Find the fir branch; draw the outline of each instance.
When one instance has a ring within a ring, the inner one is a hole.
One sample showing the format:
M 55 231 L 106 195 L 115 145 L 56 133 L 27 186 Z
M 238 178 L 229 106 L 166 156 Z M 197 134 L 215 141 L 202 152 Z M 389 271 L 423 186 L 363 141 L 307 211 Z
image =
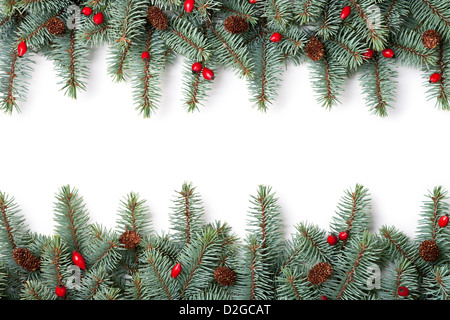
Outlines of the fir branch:
M 419 278 L 416 270 L 410 262 L 406 260 L 400 260 L 393 263 L 387 271 L 387 275 L 382 279 L 382 285 L 380 295 L 382 299 L 389 300 L 416 300 L 419 296 Z M 407 288 L 409 292 L 408 296 L 404 297 L 399 295 L 399 289 L 403 287 Z
M 280 52 L 273 43 L 270 43 L 266 37 L 258 37 L 249 45 L 249 49 L 251 56 L 251 62 L 253 66 L 252 74 L 253 76 L 251 80 L 249 80 L 249 88 L 252 93 L 254 105 L 257 109 L 264 112 L 267 111 L 268 107 L 276 98 L 280 80 L 279 77 L 282 73 L 282 56 Z
M 145 20 L 143 18 L 146 16 L 148 7 L 147 1 L 143 0 L 126 0 L 118 3 L 114 6 L 111 7 L 111 19 L 110 24 L 112 27 L 110 31 L 112 40 L 114 44 L 109 60 L 109 72 L 113 77 L 115 81 L 120 81 L 125 80 L 127 76 L 126 73 L 129 67 L 129 56 L 131 47 L 134 43 L 139 35 L 144 29 Z
M 267 18 L 267 28 L 285 29 L 291 19 L 292 15 L 291 8 L 292 4 L 290 0 L 268 0 L 264 2 L 265 7 L 263 17 Z
M 314 29 L 316 30 L 316 34 L 321 37 L 325 40 L 329 40 L 330 38 L 335 37 L 339 30 L 340 25 L 341 25 L 339 8 L 341 7 L 341 2 L 334 0 L 328 0 L 325 8 L 322 13 L 318 17 L 318 19 L 314 23 Z
M 163 34 L 164 38 L 168 46 L 174 51 L 182 54 L 192 60 L 199 61 L 204 61 L 208 60 L 210 56 L 209 45 L 205 37 L 200 30 L 199 30 L 189 21 L 182 19 L 177 20 L 170 20 L 171 32 Z
M 189 183 L 184 183 L 180 192 L 177 192 L 177 197 L 173 200 L 174 206 L 172 208 L 173 212 L 170 216 L 171 228 L 174 232 L 173 237 L 176 243 L 181 247 L 190 244 L 196 233 L 200 232 L 203 221 L 204 208 L 200 196 L 195 191 L 196 188 Z
M 166 61 L 165 52 L 165 47 L 162 39 L 159 33 L 151 29 L 145 34 L 145 38 L 138 38 L 136 48 L 132 53 L 133 64 L 131 68 L 133 73 L 133 83 L 134 99 L 136 104 L 136 108 L 145 118 L 149 117 L 155 112 L 158 107 L 160 96 L 159 92 L 160 76 L 163 70 Z M 142 52 L 149 52 L 151 58 L 142 60 L 141 56 Z
M 332 291 L 330 291 L 335 300 L 360 299 L 369 298 L 370 296 L 368 289 L 365 285 L 370 273 L 369 268 L 378 262 L 378 254 L 380 251 L 377 247 L 375 238 L 371 234 L 364 232 L 362 237 L 359 239 L 354 239 L 350 240 L 348 249 L 341 258 L 343 262 L 335 264 L 336 270 L 336 282 L 331 284 Z
M 353 234 L 358 235 L 365 231 L 369 230 L 370 224 L 370 209 L 371 211 L 370 196 L 368 190 L 361 185 L 357 184 L 353 190 L 347 190 L 338 205 L 337 211 L 330 226 L 333 233 L 338 234 L 343 231 L 349 232 L 349 239 L 351 239 Z
M 82 253 L 87 246 L 89 227 L 88 225 L 89 217 L 84 204 L 83 198 L 78 195 L 78 190 L 70 188 L 70 186 L 63 186 L 56 196 L 57 200 L 55 204 L 55 219 L 56 225 L 55 230 L 67 245 L 70 251 L 75 251 Z
M 397 35 L 395 40 L 390 44 L 395 53 L 396 58 L 402 63 L 409 66 L 420 67 L 428 67 L 437 63 L 437 59 L 432 50 L 425 48 L 422 42 L 421 35 L 420 33 L 415 31 L 409 30 L 404 30 Z
M 425 0 L 420 0 L 416 1 L 410 1 L 410 10 L 413 16 L 417 22 L 427 29 L 434 29 L 440 33 L 442 37 L 448 41 L 450 40 L 450 8 L 445 1 Z
M 89 69 L 88 68 L 88 58 L 89 52 L 80 42 L 78 35 L 79 33 L 76 28 L 69 31 L 67 35 L 63 37 L 59 37 L 54 40 L 54 53 L 50 57 L 55 61 L 55 68 L 59 77 L 61 78 L 60 84 L 67 95 L 72 98 L 76 99 L 78 92 L 86 90 L 86 82 L 88 78 Z
M 251 62 L 248 56 L 249 55 L 248 50 L 243 44 L 243 39 L 238 35 L 231 34 L 224 29 L 222 25 L 217 27 L 210 27 L 213 34 L 211 41 L 215 56 L 219 62 L 225 66 L 236 70 L 236 73 L 240 76 L 248 78 L 252 78 L 251 71 L 252 67 Z
M 294 4 L 295 19 L 302 25 L 307 24 L 313 21 L 313 19 L 318 18 L 322 14 L 327 2 L 326 0 L 307 0 L 303 1 L 295 1 Z
M 450 110 L 450 61 L 450 43 L 446 42 L 444 43 L 440 42 L 438 49 L 438 60 L 436 64 L 432 66 L 428 69 L 424 71 L 425 83 L 426 88 L 427 86 L 427 97 L 429 100 L 436 99 L 436 106 L 443 110 Z M 434 72 L 438 72 L 441 76 L 441 80 L 437 83 L 429 83 L 429 76 Z
M 388 33 L 388 29 L 385 24 L 385 21 L 383 21 L 382 17 L 378 16 L 379 21 L 373 21 L 373 20 L 369 12 L 370 9 L 373 4 L 373 0 L 349 0 L 353 8 L 355 9 L 359 19 L 358 18 L 355 26 L 358 33 L 364 35 L 367 41 L 373 49 L 378 51 L 383 49 L 387 41 Z
M 58 286 L 64 285 L 64 280 L 67 274 L 67 268 L 70 264 L 68 248 L 64 243 L 61 238 L 57 237 L 53 237 L 45 247 L 42 256 L 41 268 L 42 274 L 42 280 L 45 285 L 53 290 Z
M 279 284 L 277 290 L 277 300 L 311 300 L 315 299 L 314 292 L 311 287 L 308 283 L 304 270 L 300 270 L 300 268 L 285 268 L 282 273 L 278 278 Z
M 128 194 L 125 199 L 120 202 L 119 214 L 119 218 L 117 222 L 119 234 L 128 230 L 133 231 L 137 233 L 142 237 L 147 237 L 151 233 L 150 212 L 145 200 L 140 200 L 140 195 L 132 192 Z
M 397 77 L 397 72 L 392 61 L 389 61 L 383 57 L 381 53 L 376 53 L 370 60 L 363 65 L 361 74 L 359 78 L 362 89 L 365 96 L 365 99 L 372 113 L 381 116 L 387 116 L 387 109 L 393 107 L 392 104 L 396 95 Z
M 21 299 L 26 300 L 55 300 L 56 298 L 53 291 L 51 290 L 45 285 L 41 282 L 36 280 L 31 280 L 24 283 L 24 286 L 21 292 Z
M 219 261 L 218 257 L 220 252 L 221 246 L 217 243 L 218 231 L 210 226 L 206 226 L 200 233 L 196 234 L 196 237 L 192 239 L 192 242 L 185 246 L 179 258 L 179 262 L 181 263 L 183 269 L 180 278 L 181 289 L 180 296 L 181 299 L 187 299 L 199 291 L 207 287 L 214 277 L 214 268 L 218 265 Z
M 415 268 L 416 272 L 418 272 L 420 276 L 424 277 L 424 272 L 421 270 L 424 268 L 423 264 L 419 258 L 417 249 L 416 244 L 411 241 L 405 234 L 393 227 L 382 226 L 379 232 L 382 241 L 381 245 L 383 249 L 383 252 L 386 256 L 386 260 L 390 260 L 405 261 Z
M 312 79 L 312 85 L 315 92 L 317 101 L 325 108 L 329 109 L 340 103 L 339 98 L 344 90 L 346 70 L 341 64 L 325 55 L 322 59 L 309 65 L 309 68 Z
M 186 60 L 184 64 L 183 79 L 184 79 L 183 88 L 184 101 L 184 105 L 188 112 L 193 112 L 199 109 L 199 105 L 201 105 L 203 100 L 205 100 L 209 91 L 211 90 L 211 82 L 204 79 L 200 72 L 196 73 L 192 72 L 192 64 L 195 62 L 191 60 Z
M 264 263 L 265 255 L 262 249 L 261 243 L 254 234 L 250 234 L 247 238 L 244 248 L 244 256 L 241 263 L 239 273 L 243 276 L 243 281 L 237 289 L 238 299 L 249 300 L 267 300 L 273 298 L 273 280 L 270 272 L 267 268 L 267 264 Z
M 425 277 L 423 281 L 423 285 L 426 290 L 425 292 L 426 298 L 430 299 L 443 300 L 450 300 L 450 274 L 447 264 L 446 266 L 442 266 L 434 268 L 433 272 L 429 276 Z
M 0 109 L 7 113 L 11 114 L 14 110 L 21 111 L 18 105 L 18 101 L 23 101 L 28 91 L 29 80 L 31 77 L 31 73 L 33 70 L 31 66 L 32 62 L 29 58 L 25 57 L 19 58 L 17 51 L 17 42 L 9 38 L 2 43 L 2 49 L 0 52 L 0 66 L 1 70 L 0 75 L 0 90 L 1 94 Z

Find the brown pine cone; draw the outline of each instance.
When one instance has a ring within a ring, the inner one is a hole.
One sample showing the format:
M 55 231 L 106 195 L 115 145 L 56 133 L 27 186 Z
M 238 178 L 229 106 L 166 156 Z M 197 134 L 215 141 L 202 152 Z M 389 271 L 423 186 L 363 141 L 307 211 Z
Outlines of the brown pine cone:
M 439 46 L 440 38 L 439 33 L 435 30 L 431 29 L 422 33 L 422 41 L 424 46 L 429 49 L 434 49 L 438 44 Z
M 126 249 L 133 249 L 137 247 L 141 241 L 141 238 L 139 234 L 134 231 L 129 231 L 127 230 L 120 236 L 119 241 Z
M 16 248 L 13 252 L 13 258 L 14 260 L 19 266 L 28 271 L 31 272 L 39 270 L 40 266 L 40 259 L 34 256 L 28 249 L 24 248 Z
M 61 35 L 65 33 L 65 25 L 62 19 L 61 19 L 57 17 L 53 17 L 47 21 L 46 27 L 49 33 L 53 35 Z
M 156 29 L 160 30 L 164 30 L 167 28 L 168 24 L 168 18 L 160 8 L 153 6 L 149 8 L 147 15 L 147 19 L 151 25 L 152 24 Z
M 226 18 L 224 22 L 224 29 L 233 34 L 238 34 L 247 31 L 249 27 L 247 21 L 243 18 L 239 16 L 235 15 Z
M 420 244 L 419 249 L 419 254 L 424 261 L 428 262 L 432 262 L 436 261 L 439 257 L 439 249 L 435 241 L 433 240 L 425 240 Z
M 317 264 L 310 269 L 308 273 L 308 279 L 311 283 L 316 285 L 320 284 L 324 282 L 331 276 L 333 269 L 331 265 L 327 263 L 323 262 Z
M 323 57 L 325 52 L 324 50 L 324 46 L 320 40 L 313 36 L 310 39 L 306 45 L 305 50 L 306 53 L 309 58 L 314 61 L 319 61 Z
M 230 286 L 234 284 L 236 280 L 236 272 L 227 267 L 222 266 L 217 268 L 214 272 L 214 278 L 217 282 L 223 286 Z

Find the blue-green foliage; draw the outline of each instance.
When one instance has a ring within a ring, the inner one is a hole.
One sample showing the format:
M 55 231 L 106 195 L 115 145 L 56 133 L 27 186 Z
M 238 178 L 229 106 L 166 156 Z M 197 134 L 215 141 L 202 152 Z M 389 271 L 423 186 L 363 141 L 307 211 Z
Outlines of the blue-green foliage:
M 38 52 L 54 62 L 61 89 L 70 97 L 75 98 L 86 89 L 92 49 L 99 45 L 109 45 L 108 72 L 116 82 L 131 79 L 133 90 L 133 99 L 137 110 L 144 117 L 151 117 L 158 109 L 161 97 L 160 83 L 162 74 L 178 54 L 183 55 L 188 64 L 182 74 L 183 105 L 188 112 L 198 110 L 209 94 L 211 81 L 205 81 L 201 73 L 193 74 L 189 72 L 189 64 L 200 62 L 218 75 L 221 67 L 232 69 L 237 75 L 248 79 L 251 101 L 262 112 L 276 101 L 285 66 L 301 64 L 308 59 L 304 46 L 312 35 L 317 37 L 326 48 L 324 57 L 311 63 L 311 81 L 319 103 L 327 108 L 337 105 L 344 88 L 345 79 L 357 72 L 361 73 L 366 103 L 371 113 L 385 117 L 395 98 L 396 81 L 394 76 L 385 76 L 381 82 L 376 79 L 376 66 L 387 71 L 396 70 L 390 65 L 395 63 L 426 69 L 427 79 L 431 71 L 441 73 L 442 79 L 437 83 L 427 84 L 429 99 L 434 99 L 440 109 L 449 109 L 448 50 L 450 39 L 450 4 L 443 0 L 267 0 L 251 3 L 247 0 L 196 0 L 192 13 L 185 13 L 182 0 L 88 0 L 79 3 L 73 0 L 57 0 L 21 1 L 2 0 L 0 6 L 0 109 L 7 113 L 19 110 L 19 102 L 26 99 L 28 80 L 31 76 L 32 52 Z M 149 6 L 159 7 L 168 20 L 168 27 L 163 30 L 156 29 L 147 18 Z M 238 34 L 232 34 L 224 28 L 224 20 L 231 16 L 243 18 L 248 24 L 248 30 Z M 441 38 L 439 47 L 426 50 L 421 41 L 422 32 L 435 29 Z M 66 31 L 62 36 L 51 35 L 47 28 L 47 22 L 54 17 L 64 20 Z M 20 60 L 17 55 L 17 46 L 22 39 L 28 45 L 28 53 Z M 386 48 L 394 49 L 395 58 L 390 61 L 379 54 Z M 104 16 L 104 22 L 98 25 L 93 22 L 93 15 L 101 12 Z M 350 6 L 351 13 L 345 20 L 339 17 L 344 6 Z M 88 17 L 80 13 L 82 6 L 92 7 L 94 13 Z M 375 50 L 375 59 L 365 59 L 362 55 L 369 49 Z M 279 32 L 282 37 L 279 43 L 268 41 L 274 32 Z M 141 59 L 143 51 L 150 52 L 150 59 Z
M 382 226 L 376 234 L 370 232 L 370 198 L 368 190 L 359 184 L 346 192 L 340 201 L 329 231 L 312 224 L 300 223 L 290 239 L 284 239 L 282 231 L 281 211 L 276 197 L 270 187 L 260 186 L 255 196 L 251 196 L 248 220 L 248 234 L 242 244 L 227 223 L 222 222 L 204 223 L 203 208 L 199 196 L 191 184 L 185 183 L 176 195 L 171 219 L 173 233 L 158 235 L 151 230 L 147 205 L 134 193 L 128 194 L 120 204 L 117 229 L 110 230 L 98 225 L 89 223 L 82 199 L 74 189 L 64 186 L 56 196 L 55 214 L 57 223 L 55 236 L 44 236 L 29 232 L 16 204 L 6 195 L 0 192 L 0 297 L 9 299 L 48 300 L 56 299 L 55 288 L 63 284 L 67 289 L 66 299 L 96 300 L 115 299 L 149 300 L 204 299 L 246 299 L 254 300 L 283 299 L 314 300 L 326 298 L 339 300 L 374 299 L 404 300 L 425 299 L 448 299 L 450 287 L 449 251 L 447 247 L 449 232 L 438 225 L 438 220 L 447 214 L 449 209 L 447 193 L 442 187 L 437 187 L 428 195 L 423 207 L 417 238 L 413 241 L 395 227 Z M 17 264 L 11 252 L 18 247 L 25 248 L 41 261 L 39 271 L 28 272 Z M 425 240 L 435 240 L 439 250 L 439 258 L 433 262 L 423 260 L 418 247 Z M 88 264 L 86 270 L 79 269 L 72 260 L 72 252 L 77 246 Z M 126 232 L 134 232 L 140 236 L 135 247 L 126 247 L 120 237 Z M 331 246 L 327 240 L 328 236 L 346 230 L 350 237 Z M 227 276 L 230 283 L 221 282 L 220 274 L 224 268 L 231 272 Z M 178 264 L 182 265 L 180 274 L 172 277 L 172 269 Z M 318 266 L 327 266 L 329 273 L 317 274 Z M 398 290 L 405 286 L 410 293 L 402 297 Z

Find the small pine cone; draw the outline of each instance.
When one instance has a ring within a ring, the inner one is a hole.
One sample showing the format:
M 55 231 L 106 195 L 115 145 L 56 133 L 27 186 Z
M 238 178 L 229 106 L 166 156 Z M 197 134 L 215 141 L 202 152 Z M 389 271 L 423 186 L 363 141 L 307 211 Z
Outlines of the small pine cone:
M 224 22 L 224 27 L 229 33 L 236 34 L 242 33 L 248 30 L 249 27 L 247 21 L 243 18 L 239 16 L 235 15 L 226 18 Z
M 57 17 L 51 17 L 53 18 L 49 19 L 46 25 L 46 27 L 49 33 L 56 36 L 64 34 L 66 29 L 63 20 Z
M 30 272 L 37 271 L 40 267 L 40 259 L 34 256 L 28 249 L 24 248 L 16 248 L 13 252 L 13 258 L 18 265 L 24 269 Z
M 316 61 L 320 60 L 324 55 L 324 46 L 320 40 L 313 36 L 310 39 L 306 45 L 305 50 L 307 55 L 311 60 Z
M 223 286 L 230 286 L 234 284 L 236 280 L 236 272 L 227 267 L 222 266 L 217 268 L 214 272 L 214 278 L 217 282 Z
M 424 46 L 429 49 L 433 49 L 438 45 L 440 41 L 440 37 L 438 32 L 435 30 L 431 29 L 422 33 L 422 41 Z
M 327 263 L 323 262 L 317 264 L 310 269 L 308 273 L 308 281 L 316 285 L 320 284 L 324 282 L 331 276 L 333 269 L 331 265 Z
M 427 262 L 432 262 L 436 261 L 439 257 L 439 249 L 435 241 L 433 240 L 425 240 L 420 244 L 419 249 L 419 253 L 422 259 Z
M 168 18 L 160 8 L 153 6 L 149 8 L 147 15 L 147 19 L 151 25 L 152 24 L 156 29 L 160 30 L 164 30 L 167 28 L 168 24 Z
M 119 241 L 126 249 L 133 249 L 137 247 L 141 241 L 141 238 L 139 234 L 134 231 L 129 231 L 127 230 L 120 236 Z

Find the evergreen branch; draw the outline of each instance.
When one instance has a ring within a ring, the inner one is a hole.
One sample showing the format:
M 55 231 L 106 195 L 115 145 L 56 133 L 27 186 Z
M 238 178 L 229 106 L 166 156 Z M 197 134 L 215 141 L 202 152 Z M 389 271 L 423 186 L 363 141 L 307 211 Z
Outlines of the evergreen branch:
M 279 77 L 282 72 L 281 68 L 282 62 L 282 56 L 273 43 L 269 43 L 268 39 L 258 37 L 249 45 L 249 49 L 251 56 L 251 62 L 253 66 L 252 74 L 253 76 L 249 81 L 249 88 L 252 93 L 254 105 L 259 110 L 264 112 L 268 110 L 268 105 L 276 98 L 279 85 Z
M 203 215 L 204 211 L 203 204 L 199 196 L 195 191 L 195 187 L 188 183 L 184 183 L 180 192 L 177 192 L 177 197 L 173 200 L 174 206 L 172 208 L 173 212 L 170 217 L 171 225 L 171 229 L 175 231 L 173 237 L 180 247 L 190 244 L 196 233 L 200 232 L 203 221 Z
M 173 28 L 168 33 L 164 33 L 163 36 L 168 46 L 174 51 L 182 54 L 192 60 L 199 61 L 207 61 L 210 55 L 209 46 L 205 37 L 193 24 L 183 19 L 171 20 L 169 25 Z
M 422 42 L 421 34 L 417 32 L 408 30 L 404 30 L 396 37 L 396 41 L 391 43 L 392 48 L 394 51 L 398 60 L 404 64 L 417 67 L 427 67 L 433 65 L 437 63 L 437 59 L 432 50 L 425 48 Z
M 322 59 L 309 65 L 310 73 L 313 78 L 312 83 L 314 89 L 316 93 L 318 103 L 320 103 L 325 108 L 329 109 L 336 105 L 340 102 L 339 98 L 343 91 L 345 83 L 346 69 L 341 64 L 325 55 Z
M 26 300 L 55 300 L 55 296 L 53 292 L 42 283 L 36 280 L 31 280 L 24 283 L 24 286 L 21 292 L 21 299 Z
M 415 244 L 410 241 L 407 236 L 393 227 L 382 226 L 379 231 L 382 240 L 382 244 L 384 252 L 387 256 L 387 260 L 394 260 L 394 259 L 408 262 L 412 266 L 414 267 L 416 271 L 419 275 L 423 277 L 425 273 L 421 270 L 424 268 L 423 264 L 419 259 Z
M 429 276 L 425 277 L 423 281 L 423 285 L 426 290 L 425 294 L 427 298 L 431 299 L 446 300 L 450 300 L 450 273 L 447 265 L 445 266 L 436 267 Z
M 201 72 L 195 73 L 192 72 L 192 64 L 195 63 L 191 60 L 186 60 L 183 73 L 184 85 L 183 83 L 184 104 L 186 108 L 189 112 L 193 112 L 199 110 L 199 106 L 202 102 L 207 97 L 207 93 L 211 88 L 210 82 L 203 79 Z
M 251 66 L 247 48 L 243 44 L 242 38 L 237 35 L 233 35 L 229 33 L 221 26 L 215 28 L 211 27 L 212 32 L 214 35 L 213 40 L 213 49 L 218 60 L 221 63 L 225 66 L 235 69 L 238 75 L 244 77 L 251 78 Z
M 373 49 L 378 51 L 383 49 L 386 42 L 387 41 L 388 31 L 384 21 L 379 21 L 378 23 L 374 23 L 371 18 L 368 12 L 369 7 L 373 4 L 373 1 L 367 0 L 348 0 L 356 10 L 359 18 L 359 22 L 357 26 L 358 33 L 366 34 L 367 41 L 368 41 Z
M 359 78 L 362 89 L 365 96 L 365 99 L 372 113 L 381 116 L 387 116 L 387 108 L 393 107 L 392 103 L 396 94 L 396 87 L 397 81 L 395 80 L 397 76 L 397 72 L 394 68 L 394 64 L 386 59 L 379 53 L 377 53 L 367 62 L 363 66 L 361 75 Z
M 66 36 L 58 38 L 54 40 L 54 50 L 55 54 L 51 56 L 55 63 L 55 68 L 60 78 L 62 79 L 60 83 L 62 86 L 61 90 L 65 90 L 65 94 L 72 98 L 76 99 L 78 91 L 83 90 L 82 91 L 86 90 L 86 83 L 89 71 L 88 66 L 88 56 L 89 52 L 80 42 L 77 29 L 72 29 Z
M 424 75 L 426 83 L 425 86 L 428 87 L 427 94 L 427 99 L 436 99 L 436 104 L 440 109 L 445 110 L 450 110 L 450 104 L 449 102 L 450 98 L 450 62 L 450 44 L 446 42 L 444 43 L 440 42 L 438 49 L 438 60 L 435 66 L 431 66 L 429 70 L 424 70 Z M 441 80 L 437 83 L 429 83 L 429 76 L 434 72 L 438 72 L 441 76 Z
M 131 192 L 133 193 L 128 194 L 125 199 L 121 201 L 119 211 L 119 219 L 117 223 L 119 226 L 119 232 L 122 233 L 129 230 L 138 233 L 141 237 L 145 237 L 149 235 L 151 231 L 151 225 L 149 221 L 150 212 L 145 200 L 140 200 L 138 194 Z
M 367 232 L 363 232 L 363 236 L 359 239 L 350 240 L 348 249 L 344 254 L 342 263 L 336 265 L 337 281 L 331 284 L 334 288 L 333 294 L 335 300 L 360 299 L 368 298 L 369 296 L 368 289 L 363 285 L 367 282 L 365 281 L 369 276 L 369 268 L 377 263 L 377 256 L 380 251 L 377 247 L 374 237 Z
M 326 0 L 307 0 L 303 1 L 295 1 L 294 4 L 295 19 L 302 25 L 310 23 L 314 20 L 313 19 L 318 17 L 322 14 L 327 2 Z
M 56 231 L 67 245 L 70 251 L 83 252 L 87 245 L 87 239 L 89 232 L 88 225 L 89 217 L 82 199 L 78 194 L 77 189 L 71 189 L 70 186 L 63 186 L 56 196 L 57 200 L 55 204 L 55 219 L 56 225 L 55 229 Z
M 180 256 L 179 261 L 183 267 L 183 270 L 180 276 L 181 290 L 180 295 L 181 299 L 185 299 L 199 291 L 207 287 L 214 277 L 214 268 L 219 264 L 218 254 L 220 251 L 220 246 L 217 242 L 217 230 L 207 225 L 200 233 L 196 234 L 196 237 L 192 239 L 192 242 L 185 246 Z
M 380 296 L 384 299 L 391 300 L 413 300 L 419 297 L 419 278 L 416 269 L 412 266 L 410 262 L 406 260 L 399 260 L 392 264 L 387 271 L 387 275 L 382 279 L 382 285 L 381 292 Z M 399 291 L 402 288 L 407 288 L 409 294 L 405 297 L 400 296 Z
M 357 184 L 353 191 L 351 190 L 347 190 L 338 205 L 336 214 L 333 218 L 333 221 L 330 226 L 333 233 L 338 234 L 343 231 L 349 232 L 349 239 L 351 239 L 353 234 L 357 235 L 369 229 L 370 223 L 370 209 L 371 211 L 370 196 L 368 190 L 361 185 Z

